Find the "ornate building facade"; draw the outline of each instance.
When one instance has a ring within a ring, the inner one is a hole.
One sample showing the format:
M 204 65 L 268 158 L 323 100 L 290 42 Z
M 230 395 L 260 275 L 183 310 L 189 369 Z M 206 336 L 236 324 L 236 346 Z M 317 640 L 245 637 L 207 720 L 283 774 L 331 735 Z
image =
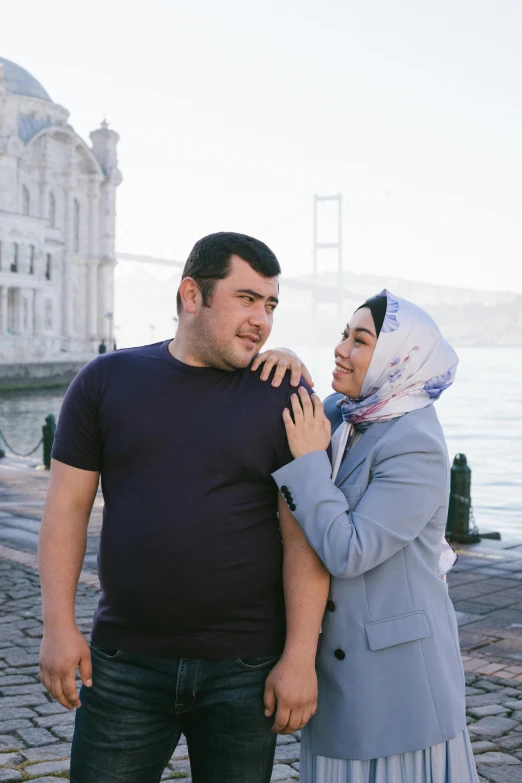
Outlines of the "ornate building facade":
M 86 144 L 68 123 L 69 111 L 54 102 L 35 78 L 16 64 L 0 57 L 0 363 L 56 362 L 88 359 L 95 353 L 101 340 L 111 349 L 113 340 L 116 192 L 121 180 L 117 157 L 118 135 L 104 123 L 90 134 L 91 145 Z

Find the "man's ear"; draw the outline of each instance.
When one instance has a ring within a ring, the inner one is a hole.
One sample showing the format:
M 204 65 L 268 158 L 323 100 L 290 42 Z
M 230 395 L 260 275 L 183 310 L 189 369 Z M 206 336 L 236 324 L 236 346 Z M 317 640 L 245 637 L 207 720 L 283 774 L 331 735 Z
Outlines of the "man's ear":
M 192 277 L 185 277 L 181 282 L 178 291 L 182 302 L 182 306 L 185 312 L 192 314 L 196 312 L 202 301 L 201 292 L 197 283 Z

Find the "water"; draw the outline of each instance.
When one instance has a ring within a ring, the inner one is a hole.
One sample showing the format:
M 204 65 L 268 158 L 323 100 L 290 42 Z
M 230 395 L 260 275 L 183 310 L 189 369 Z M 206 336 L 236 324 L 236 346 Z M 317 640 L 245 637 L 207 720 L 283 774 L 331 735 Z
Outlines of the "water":
M 497 530 L 507 537 L 522 539 L 522 348 L 463 348 L 458 350 L 460 363 L 454 385 L 445 391 L 435 406 L 444 429 L 451 459 L 458 452 L 464 453 L 472 470 L 472 496 L 475 518 L 480 531 Z M 333 366 L 333 350 L 305 347 L 298 350 L 313 375 L 317 392 L 323 397 L 331 392 L 330 385 Z
M 520 488 L 522 473 L 522 348 L 467 348 L 459 350 L 460 364 L 455 385 L 445 392 L 435 406 L 445 431 L 451 457 L 458 452 L 465 453 L 472 471 L 472 495 L 476 520 L 480 530 L 498 530 L 506 537 L 522 539 L 522 492 Z M 0 428 L 16 450 L 27 451 L 38 443 L 46 414 L 52 413 L 57 416 L 61 407 L 62 393 L 59 389 L 39 391 L 0 392 Z M 333 352 L 325 348 L 304 346 L 296 349 L 306 362 L 314 377 L 317 392 L 323 397 L 329 394 Z M 41 459 L 41 448 L 36 456 Z
M 0 391 L 0 429 L 12 448 L 17 451 L 25 454 L 34 448 L 42 436 L 42 429 L 47 415 L 52 414 L 57 418 L 61 407 L 64 392 L 64 388 L 59 389 L 11 391 L 7 392 Z M 27 462 L 42 461 L 42 448 L 40 447 Z M 7 451 L 4 443 L 0 441 L 0 447 Z

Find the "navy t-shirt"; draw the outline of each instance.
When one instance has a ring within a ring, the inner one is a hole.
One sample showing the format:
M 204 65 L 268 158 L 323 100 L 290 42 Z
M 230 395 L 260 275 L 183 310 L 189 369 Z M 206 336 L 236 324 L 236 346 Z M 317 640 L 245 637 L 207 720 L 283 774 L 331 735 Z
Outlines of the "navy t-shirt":
M 100 355 L 81 370 L 66 393 L 58 424 L 52 457 L 75 468 L 100 472 L 105 503 L 98 564 L 102 593 L 92 629 L 95 645 L 155 656 L 224 659 L 279 653 L 284 645 L 284 604 L 282 588 L 282 548 L 277 513 L 277 488 L 270 474 L 291 460 L 281 413 L 291 394 L 288 372 L 279 389 L 260 381 L 260 371 L 238 370 L 233 372 L 189 366 L 171 357 L 167 342 Z

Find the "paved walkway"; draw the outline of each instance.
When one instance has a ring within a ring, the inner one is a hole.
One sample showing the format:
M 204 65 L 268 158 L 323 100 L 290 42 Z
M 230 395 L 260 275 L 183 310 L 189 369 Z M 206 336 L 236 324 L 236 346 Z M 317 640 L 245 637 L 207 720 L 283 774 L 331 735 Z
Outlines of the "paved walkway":
M 47 483 L 47 473 L 11 468 L 0 464 L 0 782 L 33 780 L 37 783 L 51 783 L 58 778 L 68 779 L 68 763 L 74 716 L 48 697 L 38 680 L 38 655 L 42 629 L 39 585 L 36 567 L 37 537 Z M 450 592 L 458 612 L 464 666 L 466 671 L 468 724 L 481 780 L 491 783 L 522 783 L 522 608 L 522 542 L 483 542 L 473 547 L 462 548 L 457 565 L 450 576 Z M 90 525 L 88 554 L 78 591 L 77 614 L 80 629 L 88 636 L 99 590 L 94 568 L 100 528 L 102 500 L 98 497 Z M 292 736 L 279 738 L 272 781 L 299 780 L 299 732 Z M 190 783 L 190 768 L 185 745 L 180 743 L 162 779 L 176 779 Z

